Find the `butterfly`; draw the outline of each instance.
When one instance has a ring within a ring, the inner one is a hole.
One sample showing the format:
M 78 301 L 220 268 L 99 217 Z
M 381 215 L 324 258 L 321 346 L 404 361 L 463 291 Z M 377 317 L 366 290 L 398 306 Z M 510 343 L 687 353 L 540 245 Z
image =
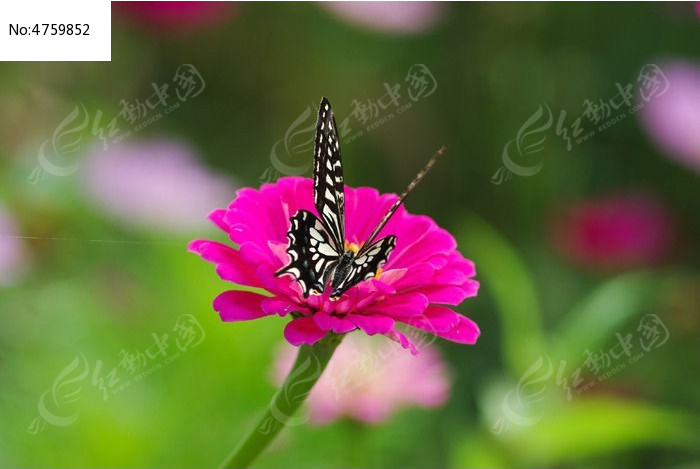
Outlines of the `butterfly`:
M 396 244 L 396 236 L 390 235 L 375 241 L 378 235 L 408 195 L 423 178 L 445 151 L 445 147 L 440 148 L 417 175 L 404 192 L 389 209 L 367 239 L 359 248 L 345 240 L 344 189 L 343 168 L 335 118 L 329 101 L 324 97 L 320 104 L 315 134 L 313 186 L 314 204 L 320 217 L 307 210 L 298 210 L 290 219 L 290 227 L 287 234 L 289 263 L 276 272 L 276 276 L 291 275 L 298 283 L 306 299 L 310 294 L 321 295 L 329 284 L 331 288 L 330 299 L 335 301 L 347 290 L 360 282 L 374 277 L 381 266 L 385 263 Z

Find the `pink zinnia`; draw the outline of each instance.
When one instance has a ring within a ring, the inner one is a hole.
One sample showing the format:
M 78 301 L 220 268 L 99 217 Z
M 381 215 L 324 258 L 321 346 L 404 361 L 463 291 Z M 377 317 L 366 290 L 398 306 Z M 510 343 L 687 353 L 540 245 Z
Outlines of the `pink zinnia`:
M 437 23 L 444 11 L 444 5 L 438 2 L 370 1 L 362 2 L 340 1 L 338 2 L 322 2 L 321 5 L 345 21 L 371 29 L 387 33 L 396 33 L 400 34 L 413 33 L 418 33 L 429 29 Z
M 384 334 L 417 354 L 416 348 L 395 326 L 402 323 L 459 343 L 474 344 L 479 334 L 478 326 L 471 320 L 444 305 L 458 305 L 466 298 L 476 295 L 478 284 L 473 263 L 458 253 L 455 239 L 427 216 L 411 215 L 401 206 L 378 236 L 397 236 L 396 247 L 376 277 L 359 283 L 349 289 L 336 301 L 331 301 L 327 294 L 304 298 L 298 283 L 290 276 L 275 277 L 275 273 L 289 262 L 287 234 L 291 216 L 301 209 L 317 214 L 313 200 L 313 183 L 311 179 L 296 177 L 285 177 L 272 184 L 265 184 L 259 189 L 242 188 L 227 209 L 216 209 L 208 217 L 227 234 L 236 247 L 209 240 L 194 240 L 188 248 L 217 266 L 217 272 L 222 279 L 241 285 L 263 289 L 265 294 L 248 291 L 228 290 L 214 299 L 214 307 L 223 321 L 249 320 L 276 314 L 283 316 L 291 313 L 293 319 L 285 326 L 284 336 L 293 345 L 312 344 L 323 338 L 328 332 L 343 333 L 360 328 L 369 335 Z M 380 194 L 374 189 L 366 187 L 354 188 L 345 186 L 346 240 L 356 244 L 363 242 L 397 198 L 394 194 Z
M 124 22 L 134 23 L 154 32 L 169 35 L 178 35 L 196 31 L 209 29 L 224 23 L 231 17 L 236 7 L 234 2 L 190 1 L 134 1 L 132 2 L 116 2 L 112 5 L 115 16 L 121 17 Z
M 367 423 L 380 423 L 387 420 L 400 409 L 412 407 L 431 408 L 439 407 L 447 401 L 450 391 L 450 374 L 437 348 L 427 345 L 420 348 L 420 355 L 413 357 L 407 356 L 399 346 L 391 342 L 380 344 L 354 332 L 342 341 L 320 379 L 307 398 L 311 423 L 326 424 L 345 416 Z M 291 370 L 295 355 L 293 347 L 287 346 L 280 350 L 275 366 L 275 378 L 279 385 Z
M 676 59 L 659 65 L 668 83 L 667 90 L 661 95 L 652 97 L 648 103 L 641 102 L 644 106 L 640 115 L 642 124 L 653 142 L 658 147 L 660 151 L 700 174 L 700 63 Z
M 167 139 L 152 139 L 114 145 L 105 150 L 98 146 L 86 158 L 83 182 L 86 192 L 92 203 L 99 207 L 101 212 L 131 226 L 175 233 L 197 232 L 202 229 L 203 222 L 201 214 L 212 207 L 229 200 L 233 192 L 231 181 L 213 173 L 201 162 L 196 152 L 187 145 L 177 140 Z
M 552 223 L 552 232 L 555 244 L 559 251 L 574 262 L 585 267 L 608 269 L 624 269 L 635 268 L 657 264 L 668 258 L 673 248 L 676 230 L 673 218 L 660 201 L 649 195 L 636 193 L 622 193 L 574 204 L 557 214 Z

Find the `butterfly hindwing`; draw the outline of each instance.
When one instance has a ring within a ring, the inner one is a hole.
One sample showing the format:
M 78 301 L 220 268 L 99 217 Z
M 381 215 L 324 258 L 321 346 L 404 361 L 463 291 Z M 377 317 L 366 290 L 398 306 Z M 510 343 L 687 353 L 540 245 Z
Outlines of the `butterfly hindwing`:
M 332 297 L 338 297 L 349 288 L 362 281 L 374 277 L 381 266 L 386 262 L 396 243 L 396 236 L 390 235 L 377 241 L 365 249 L 361 250 L 358 256 L 354 258 L 347 275 L 338 285 L 333 285 L 334 289 L 332 293 Z
M 323 98 L 320 105 L 315 136 L 314 171 L 314 204 L 322 220 L 325 224 L 337 251 L 342 252 L 344 248 L 344 185 L 342 163 L 336 124 L 331 106 L 327 99 Z
M 277 276 L 288 274 L 292 275 L 301 287 L 304 297 L 308 297 L 312 290 L 323 291 L 327 275 L 336 264 L 339 255 L 332 244 L 324 225 L 314 214 L 306 210 L 300 210 L 290 218 L 290 226 L 287 236 L 289 243 L 287 250 L 291 262 L 276 273 Z

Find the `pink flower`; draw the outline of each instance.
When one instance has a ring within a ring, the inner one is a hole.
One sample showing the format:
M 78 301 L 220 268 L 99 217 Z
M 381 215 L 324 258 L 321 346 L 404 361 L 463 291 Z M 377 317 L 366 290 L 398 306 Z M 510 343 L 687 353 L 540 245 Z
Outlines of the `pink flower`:
M 700 64 L 681 61 L 673 61 L 659 66 L 668 81 L 669 86 L 666 92 L 649 100 L 642 109 L 641 118 L 642 123 L 648 134 L 660 150 L 695 171 L 700 173 L 700 114 Z
M 227 20 L 235 9 L 235 5 L 230 2 L 186 1 L 137 1 L 133 2 L 117 2 L 113 4 L 114 13 L 125 20 L 161 34 L 170 35 L 187 33 L 219 25 Z
M 28 266 L 27 257 L 27 250 L 23 240 L 18 238 L 19 234 L 16 224 L 9 213 L 0 206 L 0 286 L 5 286 L 14 283 L 24 274 Z
M 368 423 L 379 423 L 388 419 L 399 409 L 415 406 L 426 408 L 439 407 L 448 400 L 450 389 L 450 380 L 448 371 L 438 350 L 429 346 L 421 347 L 419 356 L 413 357 L 407 356 L 398 346 L 390 342 L 381 345 L 359 334 L 349 334 L 338 347 L 322 376 L 312 390 L 308 398 L 309 416 L 312 423 L 325 424 L 346 416 Z M 291 369 L 296 352 L 291 346 L 285 346 L 278 355 L 275 365 L 275 379 L 280 385 Z
M 98 205 L 101 211 L 132 226 L 179 233 L 186 233 L 202 229 L 201 213 L 228 200 L 233 192 L 230 181 L 215 175 L 200 164 L 194 152 L 182 143 L 172 140 L 159 139 L 132 143 L 119 143 L 111 146 L 105 151 L 99 146 L 86 158 L 83 182 L 92 203 Z
M 321 3 L 325 8 L 348 22 L 360 25 L 375 30 L 392 33 L 414 33 L 427 30 L 437 22 L 441 16 L 444 6 L 437 2 L 385 2 L 381 1 L 373 2 L 325 2 Z
M 671 254 L 675 238 L 675 224 L 673 218 L 659 201 L 651 196 L 642 194 L 618 194 L 599 199 L 582 202 L 568 207 L 553 220 L 552 229 L 555 245 L 562 254 L 578 264 L 587 267 L 607 269 L 626 269 L 659 264 Z
M 217 272 L 221 278 L 238 284 L 265 290 L 266 294 L 232 290 L 220 294 L 213 302 L 223 321 L 249 320 L 276 314 L 283 316 L 293 312 L 293 318 L 286 326 L 284 335 L 292 345 L 313 344 L 330 332 L 343 333 L 359 328 L 370 335 L 382 334 L 399 342 L 416 354 L 416 349 L 395 326 L 402 323 L 459 343 L 474 344 L 479 334 L 478 326 L 474 322 L 444 305 L 458 305 L 466 298 L 476 295 L 479 283 L 472 278 L 475 274 L 474 265 L 457 251 L 455 239 L 427 216 L 410 215 L 402 206 L 380 233 L 380 237 L 390 234 L 397 236 L 396 247 L 377 276 L 352 287 L 336 301 L 330 301 L 328 289 L 323 295 L 304 298 L 297 282 L 290 275 L 276 277 L 274 273 L 289 262 L 286 236 L 291 217 L 301 208 L 315 213 L 312 179 L 286 177 L 273 184 L 264 184 L 260 190 L 242 188 L 227 209 L 216 209 L 209 218 L 228 234 L 235 247 L 209 240 L 194 240 L 188 248 L 217 266 Z M 358 244 L 364 241 L 398 196 L 391 194 L 380 195 L 374 188 L 352 188 L 345 186 L 346 240 Z

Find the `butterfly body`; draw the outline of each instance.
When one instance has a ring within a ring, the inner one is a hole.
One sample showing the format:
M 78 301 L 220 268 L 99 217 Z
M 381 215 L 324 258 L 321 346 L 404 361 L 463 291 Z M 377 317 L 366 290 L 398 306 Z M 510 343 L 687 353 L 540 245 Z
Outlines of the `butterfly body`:
M 319 217 L 307 210 L 300 210 L 290 218 L 290 226 L 287 236 L 289 243 L 287 250 L 290 262 L 277 272 L 277 276 L 288 274 L 293 276 L 301 288 L 304 297 L 314 294 L 323 294 L 329 284 L 331 288 L 330 299 L 337 300 L 346 290 L 360 282 L 374 277 L 381 267 L 387 260 L 396 243 L 396 237 L 391 235 L 375 240 L 378 235 L 406 197 L 432 166 L 445 149 L 441 148 L 388 211 L 368 238 L 360 247 L 347 243 L 345 237 L 344 186 L 341 155 L 333 112 L 327 99 L 323 98 L 320 105 L 316 129 L 314 159 L 314 203 Z

